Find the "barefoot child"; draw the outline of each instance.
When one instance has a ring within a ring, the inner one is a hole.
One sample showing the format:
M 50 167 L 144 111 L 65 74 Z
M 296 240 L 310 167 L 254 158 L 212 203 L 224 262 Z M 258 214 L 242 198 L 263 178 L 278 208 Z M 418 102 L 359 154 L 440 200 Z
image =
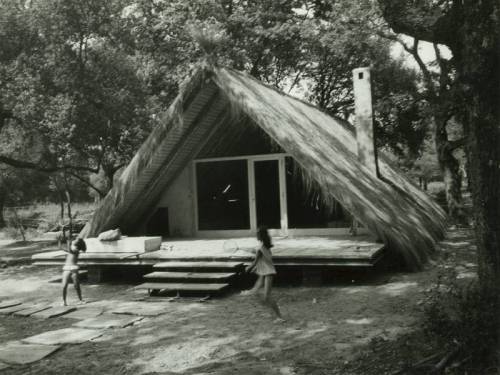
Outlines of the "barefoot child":
M 70 278 L 71 277 L 80 302 L 83 303 L 83 301 L 79 281 L 79 272 L 78 259 L 80 251 L 86 252 L 86 245 L 84 240 L 80 238 L 72 241 L 70 248 L 67 250 L 63 250 L 68 253 L 66 257 L 65 263 L 63 267 L 62 282 L 63 288 L 62 293 L 63 301 L 63 305 L 67 306 L 66 296 L 67 294 L 67 289 Z
M 264 293 L 262 301 L 263 304 L 271 308 L 277 316 L 277 321 L 284 321 L 279 308 L 277 304 L 271 296 L 271 291 L 273 278 L 276 273 L 272 260 L 271 248 L 273 247 L 270 236 L 266 228 L 259 228 L 257 232 L 257 239 L 261 242 L 261 246 L 257 252 L 254 260 L 246 269 L 247 272 L 254 271 L 258 276 L 257 280 L 253 288 L 249 290 L 241 293 L 245 295 L 257 293 L 260 288 L 264 287 Z

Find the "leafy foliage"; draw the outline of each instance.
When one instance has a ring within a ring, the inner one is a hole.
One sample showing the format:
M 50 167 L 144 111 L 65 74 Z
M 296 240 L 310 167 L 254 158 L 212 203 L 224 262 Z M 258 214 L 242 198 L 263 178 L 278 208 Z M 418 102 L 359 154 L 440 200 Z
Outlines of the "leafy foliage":
M 128 161 L 149 130 L 151 123 L 147 114 L 146 92 L 143 82 L 137 73 L 135 58 L 127 48 L 126 31 L 119 20 L 115 21 L 120 4 L 119 0 L 106 5 L 97 1 L 82 3 L 75 1 L 50 1 L 46 2 L 32 2 L 24 7 L 17 7 L 8 2 L 2 3 L 2 7 L 9 9 L 9 15 L 19 24 L 2 29 L 10 53 L 4 56 L 0 69 L 3 79 L 0 88 L 0 104 L 12 114 L 6 119 L 10 125 L 24 129 L 44 146 L 28 159 L 38 164 L 52 166 L 64 163 L 78 165 L 91 172 L 102 168 L 112 176 L 115 170 Z M 19 30 L 32 36 L 32 43 L 16 45 L 12 42 L 18 39 Z
M 249 2 L 229 0 L 159 1 L 136 0 L 88 1 L 83 3 L 75 0 L 32 1 L 25 4 L 1 0 L 0 44 L 0 107 L 7 116 L 2 117 L 2 123 L 24 130 L 29 135 L 24 141 L 35 138 L 40 146 L 30 156 L 8 151 L 8 157 L 27 160 L 39 167 L 78 167 L 74 173 L 102 196 L 113 184 L 113 175 L 128 161 L 177 94 L 178 84 L 202 61 L 247 71 L 255 77 L 275 87 L 305 98 L 332 114 L 349 119 L 353 112 L 352 69 L 361 66 L 373 66 L 376 120 L 379 144 L 395 151 L 399 156 L 411 159 L 419 155 L 426 131 L 428 113 L 419 95 L 420 76 L 391 56 L 391 41 L 380 37 L 359 22 L 363 19 L 373 17 L 374 8 L 370 1 L 307 2 L 290 0 L 260 0 Z M 108 181 L 88 176 L 97 172 Z
M 491 350 L 496 345 L 496 330 L 499 318 L 497 312 L 498 299 L 497 295 L 483 289 L 475 282 L 467 284 L 457 282 L 456 272 L 449 270 L 441 274 L 437 284 L 427 294 L 427 298 L 424 308 L 423 328 L 428 337 L 440 347 L 447 348 L 454 346 L 458 347 L 463 358 L 470 358 L 468 366 L 472 363 L 475 367 L 492 363 Z

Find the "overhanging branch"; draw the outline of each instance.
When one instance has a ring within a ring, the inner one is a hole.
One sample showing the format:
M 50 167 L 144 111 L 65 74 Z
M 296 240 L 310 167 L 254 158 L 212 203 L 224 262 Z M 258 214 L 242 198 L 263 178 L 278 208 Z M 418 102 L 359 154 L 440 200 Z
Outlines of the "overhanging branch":
M 454 2 L 450 4 L 442 4 L 429 1 L 397 0 L 378 0 L 380 9 L 384 18 L 394 32 L 406 34 L 421 40 L 447 45 L 451 47 L 455 46 L 458 41 L 456 37 L 456 31 L 460 26 L 462 22 L 461 9 L 459 2 Z
M 107 193 L 103 191 L 86 179 L 82 177 L 76 173 L 69 171 L 68 174 L 72 176 L 88 186 L 99 194 L 99 195 L 102 199 L 106 194 Z
M 83 171 L 94 173 L 98 173 L 99 169 L 98 167 L 94 168 L 86 166 L 82 166 L 66 164 L 50 166 L 44 166 L 36 163 L 14 159 L 8 156 L 0 155 L 0 163 L 6 164 L 11 166 L 15 168 L 24 169 L 30 169 L 38 171 L 47 173 L 51 173 L 64 170 Z

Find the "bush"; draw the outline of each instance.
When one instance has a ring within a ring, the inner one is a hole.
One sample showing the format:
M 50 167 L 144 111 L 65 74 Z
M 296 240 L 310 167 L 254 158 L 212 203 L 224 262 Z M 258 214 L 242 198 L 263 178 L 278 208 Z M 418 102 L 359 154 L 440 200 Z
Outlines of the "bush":
M 440 189 L 442 190 L 437 190 L 431 193 L 431 195 L 434 199 L 441 207 L 441 208 L 447 212 L 448 210 L 446 195 L 446 193 L 444 189 Z
M 488 292 L 481 289 L 476 281 L 466 284 L 460 283 L 454 271 L 448 271 L 440 276 L 436 286 L 429 291 L 424 308 L 424 315 L 423 326 L 425 334 L 440 347 L 444 348 L 459 347 L 462 359 L 471 356 L 468 366 L 472 366 L 485 369 L 494 365 L 494 352 L 497 344 L 498 304 L 498 293 Z
M 2 231 L 3 233 L 3 237 L 9 239 L 17 240 L 22 239 L 22 236 L 18 228 L 10 223 L 5 227 L 4 227 Z

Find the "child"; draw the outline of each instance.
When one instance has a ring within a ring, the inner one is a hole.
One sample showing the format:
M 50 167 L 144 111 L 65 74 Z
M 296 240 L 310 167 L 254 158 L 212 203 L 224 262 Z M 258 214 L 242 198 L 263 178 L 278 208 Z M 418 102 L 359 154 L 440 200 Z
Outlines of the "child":
M 70 248 L 67 250 L 63 250 L 68 253 L 66 257 L 65 263 L 63 267 L 62 281 L 63 289 L 62 293 L 63 301 L 63 305 L 67 306 L 66 296 L 67 294 L 67 288 L 70 278 L 71 277 L 80 302 L 80 303 L 84 303 L 81 292 L 79 281 L 79 272 L 78 259 L 80 251 L 86 252 L 86 243 L 82 238 L 78 238 L 72 242 Z
M 257 239 L 261 242 L 261 246 L 257 252 L 254 260 L 246 269 L 247 272 L 254 271 L 258 276 L 257 280 L 253 288 L 250 290 L 242 292 L 243 295 L 255 294 L 260 288 L 264 287 L 264 294 L 262 302 L 265 305 L 271 308 L 277 316 L 276 322 L 283 322 L 284 320 L 277 304 L 271 296 L 271 292 L 273 277 L 276 273 L 272 260 L 271 248 L 273 247 L 270 236 L 266 228 L 262 227 L 257 230 Z

